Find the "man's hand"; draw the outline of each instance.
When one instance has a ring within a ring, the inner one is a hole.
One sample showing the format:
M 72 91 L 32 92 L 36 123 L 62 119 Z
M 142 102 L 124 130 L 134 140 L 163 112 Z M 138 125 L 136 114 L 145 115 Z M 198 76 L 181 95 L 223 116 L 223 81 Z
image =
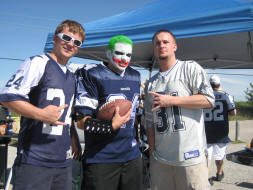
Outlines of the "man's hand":
M 129 110 L 124 116 L 120 116 L 119 111 L 119 107 L 116 107 L 114 117 L 113 115 L 112 122 L 112 126 L 114 130 L 117 130 L 118 129 L 124 124 L 128 121 L 130 120 L 131 113 L 132 109 Z
M 153 101 L 153 105 L 158 105 L 151 110 L 154 111 L 162 107 L 168 107 L 173 106 L 173 101 L 175 97 L 173 96 L 161 94 L 155 92 L 149 91 L 148 93 L 154 96 Z
M 68 106 L 67 104 L 60 106 L 49 105 L 41 110 L 43 110 L 43 115 L 41 120 L 45 123 L 49 124 L 58 125 L 67 125 L 66 123 L 58 121 L 60 119 L 61 113 L 62 110 L 68 107 Z

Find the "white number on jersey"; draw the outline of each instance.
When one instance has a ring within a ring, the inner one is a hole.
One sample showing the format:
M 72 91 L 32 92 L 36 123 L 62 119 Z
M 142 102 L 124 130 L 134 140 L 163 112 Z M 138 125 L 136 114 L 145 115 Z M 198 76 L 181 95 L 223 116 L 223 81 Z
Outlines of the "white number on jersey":
M 43 123 L 43 127 L 42 132 L 43 134 L 58 135 L 62 135 L 63 129 L 63 125 L 54 125 Z M 47 100 L 52 100 L 56 97 L 58 97 L 60 100 L 60 105 L 58 106 L 66 104 L 65 103 L 65 97 L 64 93 L 62 89 L 55 89 L 49 88 L 47 91 Z M 70 103 L 68 106 L 68 108 L 66 116 L 64 122 L 70 125 L 71 123 L 71 116 L 70 118 L 71 110 L 71 106 L 73 102 L 74 96 L 72 96 Z M 64 109 L 61 110 L 61 116 L 64 112 Z
M 215 102 L 215 107 L 212 109 L 205 109 L 204 111 L 205 121 L 223 121 L 224 119 L 223 110 L 224 112 L 223 103 L 221 102 Z
M 167 131 L 170 127 L 170 125 L 166 111 L 166 108 L 162 107 L 156 111 L 157 117 L 156 127 L 158 132 L 163 133 Z M 173 118 L 172 125 L 174 133 L 175 132 L 181 130 L 185 130 L 185 125 L 183 119 L 182 121 L 181 108 L 177 106 L 172 106 L 171 109 L 171 118 Z M 175 92 L 170 95 L 172 96 L 177 96 L 177 93 Z
M 14 88 L 18 90 L 20 88 L 22 80 L 24 79 L 24 76 L 21 76 L 17 75 L 18 78 L 16 78 L 16 74 L 14 74 L 8 82 L 7 81 L 6 87 L 11 87 L 13 85 L 16 87 Z

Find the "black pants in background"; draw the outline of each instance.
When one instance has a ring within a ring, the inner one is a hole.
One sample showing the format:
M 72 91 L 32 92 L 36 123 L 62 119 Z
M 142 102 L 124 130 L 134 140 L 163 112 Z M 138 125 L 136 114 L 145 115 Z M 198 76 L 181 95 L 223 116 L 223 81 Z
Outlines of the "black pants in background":
M 142 182 L 142 160 L 141 158 L 137 158 L 137 159 L 122 163 L 113 163 L 91 164 L 87 164 L 83 163 L 83 171 L 84 169 L 83 175 L 82 190 L 137 190 L 141 190 L 143 185 Z

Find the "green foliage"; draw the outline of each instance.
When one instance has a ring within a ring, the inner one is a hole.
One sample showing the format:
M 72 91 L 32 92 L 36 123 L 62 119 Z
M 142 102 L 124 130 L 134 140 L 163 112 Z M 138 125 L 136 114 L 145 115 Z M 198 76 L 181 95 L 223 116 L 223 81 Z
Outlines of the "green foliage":
M 250 83 L 250 89 L 248 88 L 247 87 L 246 91 L 243 92 L 247 95 L 245 96 L 249 103 L 253 104 L 253 83 Z
M 237 117 L 236 115 L 237 120 L 249 120 L 253 119 L 253 104 L 249 102 L 244 102 L 240 101 L 242 102 L 235 102 L 236 107 L 237 111 Z M 230 116 L 229 119 L 233 120 L 232 116 L 231 118 Z

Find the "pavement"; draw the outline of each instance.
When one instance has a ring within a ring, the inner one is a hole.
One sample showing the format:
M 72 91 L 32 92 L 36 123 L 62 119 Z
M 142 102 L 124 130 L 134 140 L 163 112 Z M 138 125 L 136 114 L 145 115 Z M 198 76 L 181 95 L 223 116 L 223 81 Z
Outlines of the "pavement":
M 224 179 L 220 182 L 214 182 L 214 184 L 211 188 L 211 190 L 253 190 L 253 166 L 249 166 L 236 163 L 229 161 L 225 159 L 224 164 L 224 171 L 225 175 Z M 237 133 L 236 130 L 236 121 L 230 121 L 230 131 L 229 136 L 232 141 L 239 140 L 245 143 L 228 143 L 227 153 L 235 152 L 244 149 L 247 143 L 249 143 L 253 137 L 253 120 L 246 120 L 244 121 L 238 121 Z M 15 158 L 16 152 L 16 147 L 10 146 L 8 148 L 8 171 L 12 166 Z M 216 176 L 216 170 L 215 165 L 216 164 L 212 163 L 212 168 L 209 176 Z M 11 184 L 8 190 L 13 189 Z
M 224 165 L 223 170 L 225 175 L 223 180 L 220 182 L 214 182 L 214 184 L 211 188 L 211 190 L 252 190 L 253 188 L 253 166 L 244 165 L 232 162 L 225 159 L 224 161 Z M 230 153 L 242 150 L 245 148 L 246 144 L 250 142 L 253 137 L 253 120 L 247 120 L 243 121 L 238 121 L 238 131 L 236 134 L 236 124 L 235 120 L 230 122 L 230 127 L 229 136 L 232 141 L 239 140 L 244 142 L 246 143 L 241 143 L 237 144 L 229 143 L 228 146 L 227 150 L 227 154 Z M 211 177 L 216 175 L 216 170 L 215 163 L 212 163 Z

